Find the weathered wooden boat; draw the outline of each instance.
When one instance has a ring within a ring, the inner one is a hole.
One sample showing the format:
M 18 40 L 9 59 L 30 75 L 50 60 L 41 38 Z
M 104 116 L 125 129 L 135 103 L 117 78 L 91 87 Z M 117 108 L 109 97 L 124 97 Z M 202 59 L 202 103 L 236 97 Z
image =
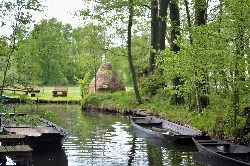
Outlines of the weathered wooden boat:
M 197 135 L 201 135 L 201 132 L 189 127 L 184 126 L 153 116 L 147 116 L 143 117 L 131 117 L 131 121 L 133 126 L 139 130 L 147 134 L 151 137 L 153 137 L 166 141 L 177 143 L 193 143 L 192 137 Z
M 14 134 L 21 135 L 25 136 L 24 143 L 28 145 L 32 148 L 48 146 L 62 147 L 61 146 L 63 142 L 66 138 L 68 134 L 68 132 L 59 126 L 45 119 L 41 118 L 38 119 L 38 123 L 36 125 L 26 124 L 21 124 L 17 125 L 11 121 L 5 119 L 7 118 L 2 117 L 1 119 L 1 123 L 3 130 L 4 133 L 9 133 Z M 14 115 L 16 114 L 10 114 L 10 118 L 14 119 L 17 115 L 20 119 L 20 117 L 27 116 L 27 114 L 20 114 Z
M 193 152 L 197 152 L 197 149 L 195 145 L 193 144 L 182 144 L 171 142 L 164 140 L 153 137 L 152 136 L 148 134 L 143 131 L 139 130 L 134 126 L 132 126 L 132 130 L 136 137 L 136 138 L 140 138 L 145 141 L 155 145 L 158 147 L 163 147 L 169 150 L 174 151 L 180 151 Z
M 226 162 L 230 165 L 245 166 L 250 166 L 250 147 L 245 146 L 233 143 L 220 140 L 212 138 L 208 136 L 204 137 L 197 136 L 192 138 L 199 152 L 205 155 L 221 161 Z

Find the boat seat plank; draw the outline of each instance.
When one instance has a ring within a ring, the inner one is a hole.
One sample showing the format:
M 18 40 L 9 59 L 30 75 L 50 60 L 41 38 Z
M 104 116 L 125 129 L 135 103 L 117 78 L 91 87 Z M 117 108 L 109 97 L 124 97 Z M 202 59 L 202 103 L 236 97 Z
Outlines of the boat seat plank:
M 4 127 L 7 128 L 24 128 L 37 127 L 50 127 L 53 125 L 46 125 L 48 124 L 34 126 L 30 125 L 25 125 L 19 124 L 21 125 L 11 124 L 5 124 Z
M 22 147 L 24 151 L 32 151 L 32 149 L 27 145 L 21 145 L 21 147 Z
M 0 146 L 0 154 L 2 152 L 6 152 L 6 148 L 4 146 Z
M 15 145 L 17 146 L 12 146 L 14 147 L 16 151 L 24 151 L 24 150 L 21 145 Z
M 164 131 L 165 131 L 165 132 L 169 130 L 167 130 L 162 128 L 156 127 L 152 127 L 152 129 L 156 131 L 161 131 L 159 132 Z
M 5 148 L 6 148 L 8 152 L 16 152 L 16 149 L 12 146 L 5 146 Z
M 247 156 L 250 157 L 250 152 L 242 153 L 235 153 L 221 152 L 216 152 L 219 154 L 229 157 L 243 157 Z
M 6 136 L 11 138 L 18 139 L 24 139 L 26 137 L 22 135 L 12 134 L 7 134 Z
M 10 156 L 25 155 L 30 155 L 32 154 L 32 150 L 28 145 L 24 145 L 26 146 L 29 148 L 26 148 L 26 149 L 22 147 L 23 145 L 16 145 L 14 146 L 0 146 L 0 156 Z
M 196 140 L 196 142 L 201 143 L 217 143 L 217 141 L 215 140 Z
M 7 134 L 5 135 L 0 135 L 0 141 L 11 140 L 20 140 L 25 138 L 25 136 L 21 135 L 11 134 Z
M 52 127 L 40 127 L 42 128 L 37 128 L 37 132 L 38 131 L 41 133 L 61 133 L 59 131 Z
M 140 122 L 135 122 L 136 124 L 140 123 L 138 124 L 162 124 L 162 122 L 153 122 L 141 121 L 142 122 L 138 121 Z
M 206 146 L 230 146 L 230 143 L 200 143 L 201 145 Z
M 136 124 L 140 125 L 144 125 L 155 126 L 161 126 L 162 125 L 161 121 L 160 123 L 156 122 L 158 123 L 153 123 L 143 122 L 139 122 L 141 123 L 136 122 Z

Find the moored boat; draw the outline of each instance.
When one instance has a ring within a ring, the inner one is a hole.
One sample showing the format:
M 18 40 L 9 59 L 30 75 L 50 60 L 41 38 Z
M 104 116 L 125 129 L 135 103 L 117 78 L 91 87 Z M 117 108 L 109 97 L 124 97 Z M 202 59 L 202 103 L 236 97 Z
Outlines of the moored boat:
M 192 137 L 197 135 L 201 135 L 201 132 L 198 131 L 192 128 L 184 126 L 153 116 L 147 116 L 143 117 L 131 117 L 131 121 L 133 126 L 137 129 L 149 135 L 149 136 L 157 138 L 166 141 L 177 143 L 193 143 L 192 138 Z
M 9 133 L 14 134 L 26 136 L 25 137 L 24 143 L 28 145 L 32 148 L 48 146 L 62 147 L 61 146 L 63 142 L 66 138 L 68 134 L 68 132 L 59 126 L 45 119 L 41 118 L 38 119 L 38 123 L 34 125 L 28 124 L 20 124 L 18 125 L 12 122 L 5 119 L 6 118 L 1 118 L 1 123 L 4 133 L 9 134 Z M 14 118 L 16 116 L 20 117 L 27 116 L 27 114 L 20 114 L 16 115 L 11 113 L 10 118 Z
M 246 166 L 250 166 L 250 147 L 245 146 L 233 143 L 220 140 L 209 137 L 210 136 L 204 137 L 197 136 L 192 138 L 196 146 L 200 153 L 202 153 L 202 154 L 228 163 L 228 165 Z
M 150 135 L 137 129 L 135 126 L 132 126 L 132 130 L 136 137 L 137 138 L 139 138 L 145 141 L 155 145 L 158 147 L 163 147 L 169 150 L 174 151 L 180 151 L 193 152 L 197 152 L 197 149 L 194 144 L 182 144 L 171 142 L 164 140 L 153 137 Z

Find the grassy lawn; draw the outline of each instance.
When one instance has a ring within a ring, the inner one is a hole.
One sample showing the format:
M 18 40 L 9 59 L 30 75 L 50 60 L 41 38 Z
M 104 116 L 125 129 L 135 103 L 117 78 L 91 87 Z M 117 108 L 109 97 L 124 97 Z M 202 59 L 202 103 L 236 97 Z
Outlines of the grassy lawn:
M 35 88 L 40 90 L 40 93 L 36 93 L 36 96 L 32 98 L 30 93 L 27 95 L 26 96 L 32 99 L 34 99 L 36 100 L 37 98 L 41 100 L 56 100 L 54 101 L 63 100 L 81 100 L 80 91 L 79 87 L 77 86 L 68 86 L 68 90 L 67 97 L 53 97 L 52 95 L 52 91 L 53 91 L 55 86 L 40 86 Z M 19 98 L 18 97 L 25 95 L 25 93 L 23 92 L 18 92 L 18 91 L 14 93 L 13 91 L 5 90 L 3 95 Z

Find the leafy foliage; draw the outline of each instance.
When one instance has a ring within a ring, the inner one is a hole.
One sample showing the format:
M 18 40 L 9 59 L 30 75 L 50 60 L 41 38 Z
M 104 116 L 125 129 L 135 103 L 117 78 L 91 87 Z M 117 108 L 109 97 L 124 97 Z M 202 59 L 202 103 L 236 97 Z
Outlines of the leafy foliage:
M 168 48 L 155 53 L 157 70 L 148 78 L 147 72 L 150 50 L 150 36 L 149 31 L 150 23 L 149 1 L 135 1 L 130 4 L 126 1 L 86 1 L 86 6 L 79 14 L 84 18 L 92 18 L 92 23 L 88 22 L 82 27 L 73 28 L 70 24 L 64 25 L 54 18 L 43 20 L 34 26 L 30 34 L 28 26 L 31 20 L 31 16 L 27 11 L 32 10 L 40 10 L 41 6 L 38 1 L 28 0 L 15 2 L 9 1 L 3 1 L 1 8 L 1 25 L 6 27 L 7 21 L 11 23 L 13 33 L 9 36 L 1 36 L 0 41 L 0 66 L 4 69 L 0 76 L 3 81 L 1 86 L 19 84 L 26 86 L 30 84 L 65 85 L 70 83 L 79 85 L 84 104 L 97 104 L 118 105 L 122 107 L 138 107 L 134 101 L 134 97 L 131 92 L 110 94 L 97 94 L 87 95 L 87 84 L 94 75 L 102 62 L 109 61 L 122 79 L 126 86 L 132 86 L 132 80 L 131 73 L 127 59 L 126 35 L 129 12 L 129 8 L 133 5 L 133 14 L 132 59 L 134 63 L 140 89 L 144 103 L 141 107 L 147 107 L 159 113 L 167 114 L 170 118 L 175 113 L 188 119 L 195 119 L 199 124 L 199 129 L 213 131 L 215 120 L 227 121 L 228 125 L 218 125 L 218 133 L 222 131 L 233 134 L 243 126 L 244 118 L 241 114 L 244 107 L 249 105 L 249 49 L 249 31 L 250 27 L 249 13 L 250 9 L 247 1 L 234 0 L 228 0 L 216 2 L 207 2 L 206 6 L 195 1 L 186 1 L 178 3 L 180 8 L 181 27 L 174 27 L 181 31 L 174 42 L 180 49 L 177 54 Z M 209 105 L 198 113 L 196 96 L 197 92 L 202 97 L 209 98 Z M 170 106 L 170 99 L 173 93 L 185 98 L 185 106 Z M 207 8 L 205 24 L 197 24 L 197 9 L 203 9 Z M 176 77 L 180 77 L 181 85 L 174 89 L 171 82 Z M 164 36 L 168 40 L 173 27 L 167 27 L 168 36 Z M 155 96 L 149 91 L 160 85 L 156 91 Z M 170 17 L 166 17 L 166 22 L 170 21 Z M 189 111 L 193 113 L 191 118 Z M 190 22 L 186 21 L 189 16 Z M 207 129 L 206 126 L 213 126 Z M 234 129 L 229 129 L 232 125 Z M 170 109 L 173 113 L 167 110 Z
M 80 90 L 80 94 L 82 98 L 86 95 L 88 94 L 88 90 L 90 81 L 90 72 L 89 72 L 85 74 L 84 79 L 80 79 L 76 77 L 75 76 L 76 82 L 76 84 L 79 86 Z
M 111 106 L 115 106 L 121 108 L 131 108 L 135 106 L 136 105 L 135 98 L 132 91 L 127 92 L 119 91 L 121 92 L 109 93 L 95 93 L 89 94 L 84 97 L 82 101 L 82 104 L 86 106 L 91 105 L 99 106 L 102 105 Z
M 41 123 L 39 119 L 39 116 L 30 115 L 32 116 L 26 115 L 22 116 L 16 115 L 15 114 L 13 118 L 7 117 L 7 119 L 6 120 L 11 123 L 16 124 L 16 126 L 22 125 L 24 124 L 28 124 L 35 127 L 36 126 L 40 124 Z
M 48 85 L 53 84 L 60 82 L 61 85 L 65 85 L 69 82 L 65 76 L 67 69 L 68 60 L 68 56 L 66 48 L 67 41 L 61 32 L 63 28 L 62 23 L 57 21 L 55 18 L 48 20 L 42 20 L 39 25 L 37 23 L 31 33 L 29 40 L 33 41 L 32 42 L 32 47 L 31 52 L 27 53 L 33 55 L 34 58 L 31 59 L 35 60 L 38 59 L 39 61 L 35 65 L 37 69 L 36 72 L 36 79 L 40 81 L 40 84 Z M 33 63 L 34 61 L 30 62 Z M 61 60 L 64 59 L 64 61 Z
M 58 119 L 58 118 L 55 113 L 56 112 L 54 112 L 50 110 L 46 110 L 44 114 L 44 118 L 48 120 L 49 121 L 53 122 L 54 124 Z

